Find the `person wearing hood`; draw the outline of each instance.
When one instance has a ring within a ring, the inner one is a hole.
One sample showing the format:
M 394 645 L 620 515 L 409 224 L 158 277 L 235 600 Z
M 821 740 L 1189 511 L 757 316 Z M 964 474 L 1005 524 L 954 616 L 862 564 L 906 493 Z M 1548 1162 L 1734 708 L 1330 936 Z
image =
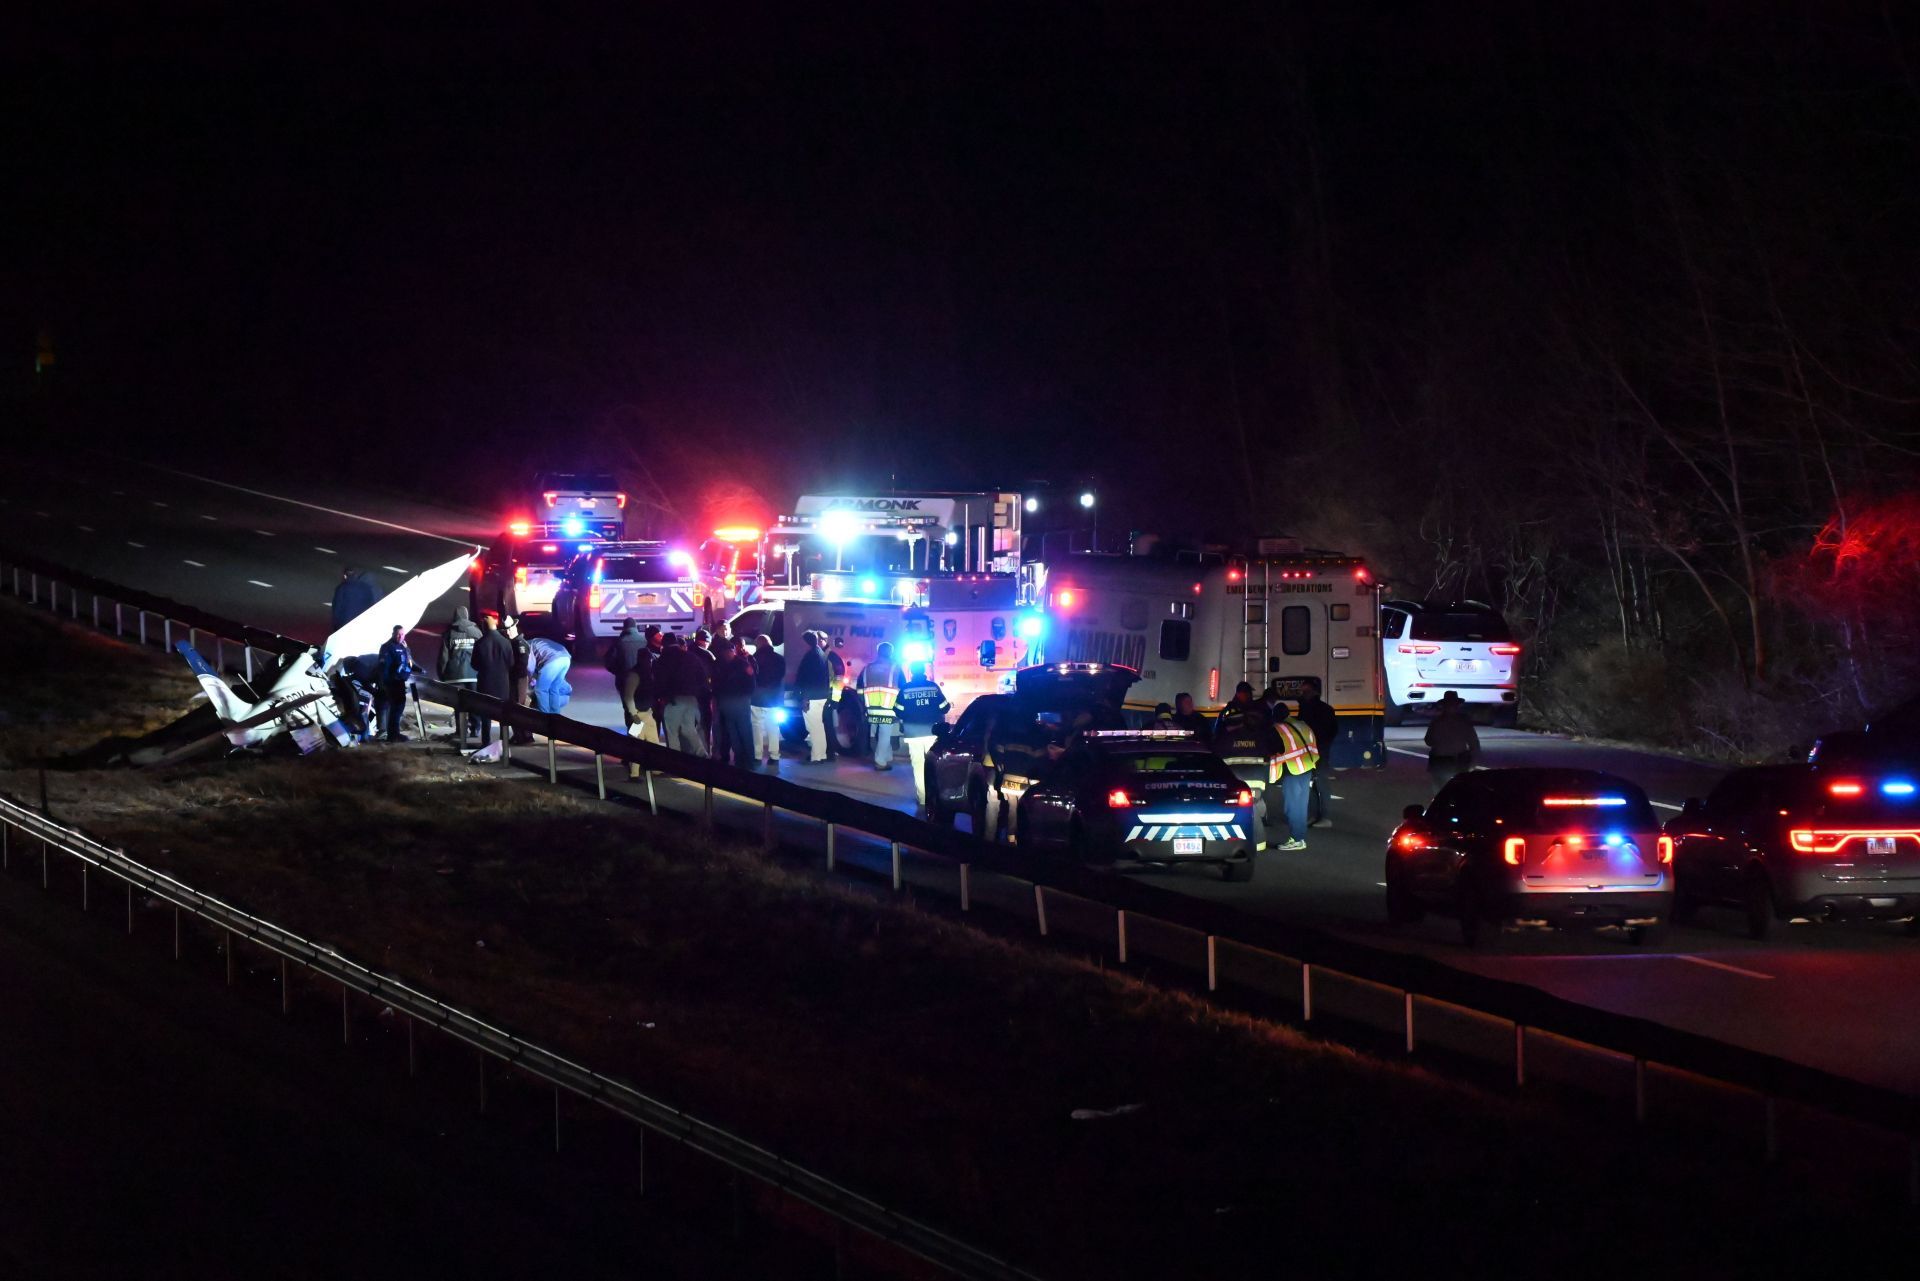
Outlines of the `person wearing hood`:
M 475 648 L 482 637 L 481 631 L 470 619 L 468 607 L 456 607 L 453 618 L 442 635 L 436 671 L 440 682 L 468 690 L 475 689 L 477 677 L 473 662 Z M 456 704 L 454 732 L 457 743 L 464 749 L 468 735 L 468 716 L 464 709 Z
M 1471 768 L 1480 747 L 1475 727 L 1464 701 L 1455 690 L 1446 690 L 1437 706 L 1436 716 L 1426 732 L 1424 741 L 1428 748 L 1428 769 L 1435 793 L 1456 775 Z
M 349 565 L 343 568 L 341 581 L 335 586 L 331 603 L 331 630 L 336 631 L 368 609 L 385 594 L 378 585 L 363 569 Z
M 628 618 L 623 624 L 620 632 L 607 648 L 605 664 L 614 681 L 622 705 L 624 726 L 630 730 L 640 717 L 636 701 L 641 675 L 638 669 L 641 654 L 647 649 L 647 640 L 636 619 Z

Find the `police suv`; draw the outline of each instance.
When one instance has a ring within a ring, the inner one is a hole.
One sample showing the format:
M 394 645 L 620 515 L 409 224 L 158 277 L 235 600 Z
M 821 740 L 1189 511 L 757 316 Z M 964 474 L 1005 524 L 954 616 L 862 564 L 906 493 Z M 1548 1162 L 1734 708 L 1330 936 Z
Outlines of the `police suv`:
M 658 541 L 598 543 L 580 552 L 566 567 L 553 603 L 554 618 L 562 635 L 575 649 L 577 657 L 598 653 L 602 642 L 617 636 L 628 619 L 661 627 L 663 631 L 690 634 L 701 625 L 705 597 L 689 554 Z

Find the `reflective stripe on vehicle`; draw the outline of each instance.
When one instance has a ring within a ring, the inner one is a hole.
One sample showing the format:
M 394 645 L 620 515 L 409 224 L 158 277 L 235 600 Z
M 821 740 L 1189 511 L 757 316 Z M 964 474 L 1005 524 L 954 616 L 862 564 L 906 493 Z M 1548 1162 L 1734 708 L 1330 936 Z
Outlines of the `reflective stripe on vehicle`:
M 1209 840 L 1245 839 L 1245 831 L 1241 825 L 1231 825 L 1179 826 L 1159 826 L 1135 825 L 1130 828 L 1126 840 L 1168 841 L 1180 837 L 1199 837 Z

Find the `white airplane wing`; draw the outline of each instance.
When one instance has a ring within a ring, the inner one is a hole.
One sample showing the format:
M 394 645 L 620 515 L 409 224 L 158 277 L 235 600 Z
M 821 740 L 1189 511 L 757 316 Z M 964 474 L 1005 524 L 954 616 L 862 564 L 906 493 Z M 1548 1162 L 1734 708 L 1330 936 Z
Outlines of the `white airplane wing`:
M 390 637 L 393 627 L 398 626 L 410 632 L 418 626 L 428 607 L 456 585 L 466 573 L 474 553 L 468 553 L 417 575 L 383 597 L 358 616 L 344 624 L 327 639 L 323 648 L 328 671 L 343 658 L 376 653 Z

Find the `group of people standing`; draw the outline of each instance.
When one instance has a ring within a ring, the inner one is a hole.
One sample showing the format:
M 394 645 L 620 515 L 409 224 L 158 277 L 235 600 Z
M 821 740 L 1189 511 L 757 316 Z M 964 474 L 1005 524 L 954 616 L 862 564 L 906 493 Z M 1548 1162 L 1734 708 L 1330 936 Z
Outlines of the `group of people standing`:
M 1216 753 L 1259 796 L 1268 829 L 1285 828 L 1286 836 L 1272 847 L 1288 851 L 1305 850 L 1309 825 L 1327 825 L 1326 794 L 1319 779 L 1322 744 L 1330 746 L 1338 733 L 1337 713 L 1322 698 L 1322 685 L 1315 677 L 1301 682 L 1297 713 L 1290 708 L 1276 680 L 1257 696 L 1250 682 L 1239 682 L 1232 698 L 1211 722 L 1195 708 L 1191 694 L 1180 693 L 1173 705 L 1159 704 L 1155 716 L 1156 725 L 1187 730 L 1212 743 Z M 1321 816 L 1316 824 L 1311 817 L 1316 808 Z
M 723 623 L 718 634 L 701 627 L 689 637 L 629 619 L 606 652 L 606 666 L 615 679 L 628 732 L 644 740 L 748 769 L 778 767 L 784 698 L 784 663 L 768 635 L 734 636 Z

